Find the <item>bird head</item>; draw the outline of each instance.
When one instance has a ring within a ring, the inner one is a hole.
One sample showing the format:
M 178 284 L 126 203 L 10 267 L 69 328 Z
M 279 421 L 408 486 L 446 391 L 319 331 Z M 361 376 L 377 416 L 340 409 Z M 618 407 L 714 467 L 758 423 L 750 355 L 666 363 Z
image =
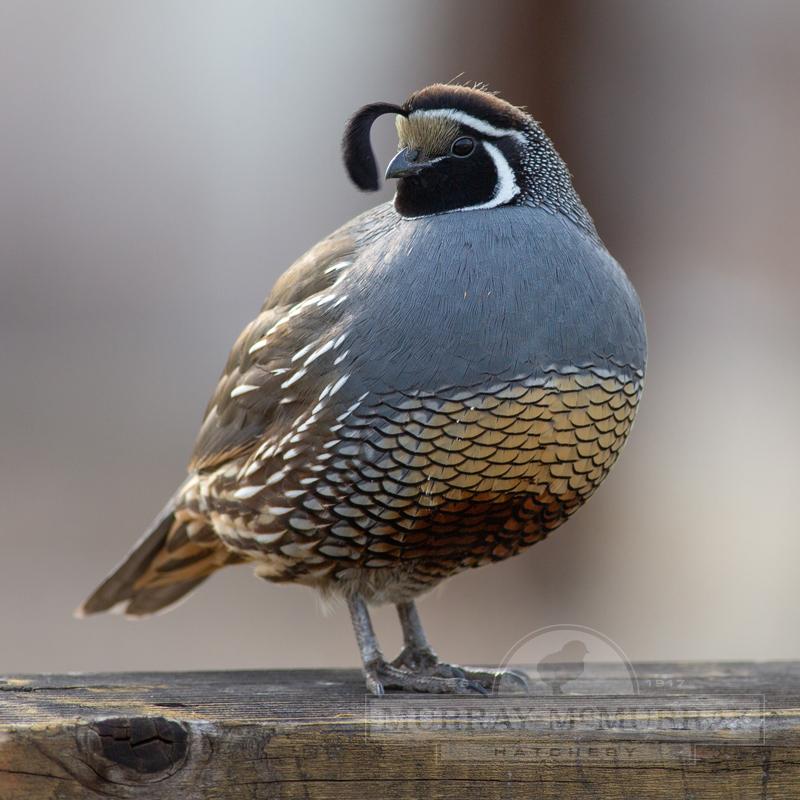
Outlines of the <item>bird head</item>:
M 379 115 L 395 113 L 399 140 L 399 150 L 388 166 L 385 177 L 398 180 L 394 206 L 401 216 L 416 217 L 445 212 L 494 208 L 506 205 L 540 205 L 556 210 L 583 209 L 572 188 L 568 170 L 540 126 L 523 110 L 482 89 L 452 85 L 435 84 L 412 94 L 402 106 L 376 102 L 361 109 L 348 121 L 343 141 L 344 160 L 350 177 L 360 189 L 375 191 L 379 186 L 377 169 L 369 138 L 371 125 Z

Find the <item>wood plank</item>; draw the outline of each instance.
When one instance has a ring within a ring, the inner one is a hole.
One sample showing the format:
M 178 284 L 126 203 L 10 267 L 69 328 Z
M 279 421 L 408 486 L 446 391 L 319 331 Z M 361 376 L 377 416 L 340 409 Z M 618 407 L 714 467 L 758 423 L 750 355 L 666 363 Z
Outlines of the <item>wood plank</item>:
M 638 694 L 627 693 L 620 675 L 611 668 L 583 695 L 504 695 L 470 698 L 391 694 L 379 700 L 366 695 L 358 672 L 314 670 L 4 676 L 0 681 L 0 800 L 53 798 L 289 798 L 523 798 L 670 798 L 800 798 L 800 662 L 715 664 L 637 664 Z

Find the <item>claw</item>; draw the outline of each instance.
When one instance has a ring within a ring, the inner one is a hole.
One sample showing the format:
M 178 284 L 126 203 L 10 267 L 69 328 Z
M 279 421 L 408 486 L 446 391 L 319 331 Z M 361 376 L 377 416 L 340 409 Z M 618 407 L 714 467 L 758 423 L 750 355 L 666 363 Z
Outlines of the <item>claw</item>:
M 365 670 L 366 688 L 372 694 L 377 697 L 383 696 L 385 692 L 383 684 L 378 678 L 376 672 L 373 672 L 368 669 Z
M 522 671 L 507 669 L 496 673 L 492 689 L 493 693 L 500 693 L 504 683 L 508 691 L 515 694 L 529 694 L 529 685 L 527 677 Z

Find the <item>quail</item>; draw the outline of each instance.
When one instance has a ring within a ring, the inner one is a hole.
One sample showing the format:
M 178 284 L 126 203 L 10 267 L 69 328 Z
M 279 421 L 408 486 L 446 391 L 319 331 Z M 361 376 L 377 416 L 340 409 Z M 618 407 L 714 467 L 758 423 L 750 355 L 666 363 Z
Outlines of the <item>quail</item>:
M 425 637 L 414 599 L 451 575 L 513 556 L 545 538 L 584 503 L 607 475 L 629 433 L 641 394 L 646 360 L 645 328 L 639 300 L 625 273 L 603 245 L 552 142 L 528 113 L 480 87 L 434 84 L 412 94 L 404 104 L 374 103 L 353 114 L 342 138 L 345 167 L 360 190 L 378 189 L 378 172 L 370 141 L 371 124 L 382 114 L 395 114 L 400 147 L 385 173 L 397 182 L 393 201 L 363 213 L 311 248 L 279 278 L 259 314 L 238 337 L 208 405 L 183 484 L 124 561 L 82 605 L 79 615 L 115 609 L 137 618 L 167 608 L 224 565 L 252 561 L 257 575 L 270 581 L 300 583 L 343 598 L 348 604 L 369 691 L 486 692 L 497 675 L 440 662 Z M 395 603 L 405 643 L 392 663 L 381 654 L 369 617 L 369 604 Z

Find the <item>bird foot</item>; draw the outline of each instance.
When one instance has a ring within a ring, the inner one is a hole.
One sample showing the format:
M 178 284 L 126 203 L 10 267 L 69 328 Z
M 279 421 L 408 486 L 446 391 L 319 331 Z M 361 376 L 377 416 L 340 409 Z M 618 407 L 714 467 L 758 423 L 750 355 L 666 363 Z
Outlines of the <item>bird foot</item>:
M 460 677 L 479 684 L 489 693 L 501 693 L 528 694 L 529 688 L 527 677 L 524 673 L 514 670 L 480 670 L 442 662 L 438 662 L 434 670 L 437 675 Z
M 365 670 L 368 690 L 379 696 L 389 689 L 405 691 L 470 695 L 485 695 L 503 688 L 515 692 L 528 693 L 527 677 L 520 672 L 471 669 L 439 661 L 434 652 L 426 648 L 413 648 L 407 646 L 391 664 L 381 660 L 371 663 Z
M 408 692 L 467 695 L 487 695 L 490 687 L 485 681 L 473 680 L 464 673 L 460 675 L 455 674 L 461 668 L 451 668 L 450 672 L 438 668 L 446 665 L 437 664 L 435 671 L 412 671 L 398 667 L 381 660 L 372 662 L 365 667 L 365 672 L 367 689 L 376 696 L 382 696 L 386 690 L 396 690 Z

